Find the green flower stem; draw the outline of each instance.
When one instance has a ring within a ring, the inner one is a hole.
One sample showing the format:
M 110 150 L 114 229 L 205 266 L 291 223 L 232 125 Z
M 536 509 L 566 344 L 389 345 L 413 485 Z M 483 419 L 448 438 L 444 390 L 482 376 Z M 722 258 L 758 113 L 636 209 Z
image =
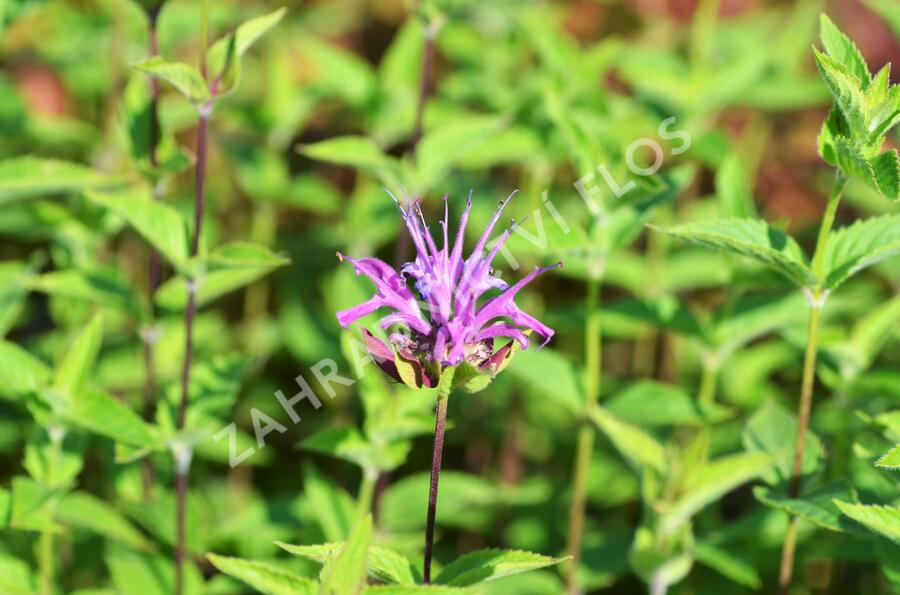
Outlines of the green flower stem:
M 577 570 L 581 555 L 585 518 L 587 476 L 589 472 L 594 443 L 594 430 L 590 423 L 590 415 L 598 400 L 600 391 L 602 355 L 601 345 L 602 337 L 599 305 L 601 289 L 600 278 L 592 277 L 588 282 L 586 301 L 585 359 L 585 418 L 578 433 L 572 496 L 570 508 L 567 544 L 567 553 L 571 558 L 568 565 L 566 581 L 568 593 L 574 594 L 579 592 L 577 577 Z
M 375 487 L 378 478 L 378 474 L 377 470 L 370 467 L 363 467 L 363 474 L 357 498 L 357 520 L 361 520 L 372 511 L 373 499 Z
M 438 388 L 431 474 L 426 527 L 423 574 L 424 584 L 430 583 L 437 501 L 447 410 L 449 396 L 452 389 L 455 367 L 448 367 L 442 372 Z
M 708 362 L 704 362 L 698 395 L 698 400 L 701 405 L 707 405 L 712 404 L 715 400 L 718 379 L 719 365 Z
M 40 555 L 39 560 L 41 591 L 41 595 L 50 595 L 54 592 L 55 574 L 55 545 L 54 534 L 51 530 L 43 529 L 40 535 Z M 47 429 L 51 447 L 47 461 L 45 480 L 47 488 L 54 488 L 56 469 L 64 433 L 63 429 L 56 427 L 51 427 Z
M 821 313 L 826 297 L 823 278 L 824 270 L 824 255 L 846 180 L 842 174 L 838 171 L 820 226 L 811 269 L 817 280 L 810 296 L 810 313 L 806 348 L 803 371 L 793 463 L 789 493 L 790 498 L 796 498 L 800 495 L 804 449 L 811 411 Z M 797 534 L 797 518 L 791 515 L 787 528 L 783 545 L 778 585 L 780 593 L 786 594 L 790 587 L 792 576 Z

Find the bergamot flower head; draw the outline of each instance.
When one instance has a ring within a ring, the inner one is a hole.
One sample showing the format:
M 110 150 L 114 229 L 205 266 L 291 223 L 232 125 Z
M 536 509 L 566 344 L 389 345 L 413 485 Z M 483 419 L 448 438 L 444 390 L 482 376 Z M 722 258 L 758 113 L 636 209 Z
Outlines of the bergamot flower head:
M 442 240 L 440 249 L 426 224 L 419 199 L 404 208 L 395 198 L 416 253 L 414 260 L 403 265 L 399 271 L 377 258 L 352 258 L 339 253 L 338 257 L 353 264 L 357 274 L 367 276 L 375 284 L 376 292 L 370 299 L 354 307 L 337 313 L 338 322 L 346 328 L 359 318 L 380 310 L 389 312 L 378 322 L 382 330 L 401 329 L 390 335 L 388 345 L 363 328 L 363 336 L 368 351 L 383 370 L 397 380 L 416 386 L 436 386 L 442 368 L 466 365 L 474 373 L 492 377 L 506 366 L 516 347 L 528 349 L 531 333 L 540 336 L 545 345 L 555 333 L 552 329 L 519 308 L 515 301 L 516 295 L 540 274 L 560 266 L 562 262 L 533 270 L 511 286 L 495 275 L 492 263 L 515 228 L 515 221 L 488 247 L 489 241 L 504 208 L 515 193 L 500 203 L 468 258 L 463 259 L 463 243 L 472 203 L 470 192 L 452 246 L 449 240 L 449 215 L 448 196 L 444 196 L 444 218 L 440 222 Z M 473 375 L 460 375 L 460 381 Z

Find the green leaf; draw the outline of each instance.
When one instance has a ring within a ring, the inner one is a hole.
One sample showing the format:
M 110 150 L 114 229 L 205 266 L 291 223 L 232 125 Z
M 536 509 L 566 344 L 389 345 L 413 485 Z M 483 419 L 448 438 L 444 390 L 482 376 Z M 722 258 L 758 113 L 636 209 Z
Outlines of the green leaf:
M 466 554 L 444 567 L 435 580 L 436 584 L 455 586 L 469 586 L 554 565 L 563 561 L 567 558 L 553 558 L 526 551 L 514 550 L 486 549 Z
M 425 193 L 431 190 L 442 181 L 449 172 L 468 152 L 499 131 L 502 125 L 501 119 L 495 116 L 486 116 L 468 115 L 445 123 L 429 131 L 422 137 L 416 152 L 416 163 L 418 182 L 415 193 Z
M 889 214 L 858 221 L 833 233 L 827 243 L 824 256 L 825 284 L 826 288 L 833 290 L 849 278 L 864 269 L 900 252 L 900 214 Z
M 157 449 L 161 448 L 153 428 L 149 426 L 135 413 L 128 407 L 116 399 L 97 390 L 89 389 L 84 391 L 65 409 L 61 413 L 67 421 L 81 428 L 112 439 L 127 445 L 140 448 Z
M 888 538 L 896 543 L 900 543 L 900 508 L 889 506 L 869 505 L 846 502 L 836 499 L 834 503 L 842 513 L 876 533 Z
M 265 563 L 211 554 L 207 554 L 207 559 L 220 571 L 242 581 L 260 592 L 272 595 L 312 595 L 318 592 L 318 586 L 313 580 L 292 574 L 278 567 Z
M 21 261 L 10 261 L 0 263 L 0 337 L 4 336 L 15 326 L 25 307 L 27 292 L 25 288 L 25 280 L 35 272 L 35 263 L 27 264 Z
M 50 369 L 43 362 L 21 347 L 13 343 L 0 339 L 0 396 L 9 399 L 17 399 L 35 391 L 49 381 L 51 374 Z
M 813 276 L 806 263 L 806 259 L 799 245 L 789 236 L 783 232 L 769 226 L 764 221 L 732 218 L 696 222 L 659 230 L 684 240 L 708 248 L 741 255 L 757 261 L 777 271 L 801 287 L 810 286 L 813 282 Z
M 751 218 L 756 216 L 756 210 L 752 193 L 752 189 L 743 164 L 737 153 L 730 153 L 723 161 L 716 173 L 715 181 L 716 193 L 719 204 L 719 211 L 721 216 L 726 217 Z
M 590 413 L 591 419 L 608 438 L 619 452 L 634 465 L 638 467 L 648 466 L 659 472 L 665 472 L 668 467 L 666 452 L 662 445 L 651 436 L 636 426 L 626 423 L 611 413 L 600 407 L 594 407 Z
M 392 550 L 372 545 L 368 552 L 368 573 L 371 577 L 383 582 L 405 585 L 412 585 L 421 580 L 418 570 L 413 566 L 407 558 Z M 293 545 L 280 542 L 275 543 L 280 547 L 291 554 L 299 556 L 324 564 L 332 557 L 343 549 L 344 543 L 333 543 L 313 545 Z
M 878 467 L 889 469 L 900 469 L 900 443 L 891 449 L 877 460 L 874 464 Z
M 240 69 L 240 57 L 259 39 L 279 22 L 287 11 L 282 7 L 268 14 L 254 18 L 240 25 L 235 32 L 216 42 L 210 49 L 208 55 L 209 72 L 213 73 L 221 79 L 217 95 L 225 94 L 232 90 L 238 82 Z
M 217 248 L 206 257 L 200 258 L 189 266 L 206 270 L 195 279 L 199 286 L 197 297 L 197 307 L 203 306 L 226 294 L 252 283 L 290 262 L 287 258 L 273 252 L 265 246 L 246 242 L 235 242 Z M 187 281 L 182 277 L 174 277 L 160 287 L 156 295 L 156 302 L 161 308 L 174 311 L 183 310 L 187 302 Z
M 77 395 L 80 389 L 85 383 L 92 371 L 98 357 L 103 337 L 103 320 L 101 314 L 96 314 L 91 320 L 86 327 L 72 343 L 57 366 L 53 382 L 53 388 L 72 398 Z
M 900 158 L 896 149 L 890 149 L 868 160 L 872 173 L 872 180 L 863 179 L 871 187 L 877 191 L 887 200 L 896 201 L 900 200 Z
M 105 547 L 107 565 L 117 595 L 170 595 L 175 592 L 174 583 L 174 568 L 171 557 L 142 554 L 122 547 Z M 184 595 L 199 595 L 203 590 L 203 578 L 193 563 L 189 561 L 184 565 Z
M 340 552 L 334 559 L 333 563 L 325 567 L 319 592 L 320 595 L 348 595 L 361 593 L 366 584 L 366 574 L 368 551 L 372 537 L 372 515 L 367 515 L 354 529 Z
M 863 82 L 847 69 L 848 68 L 833 58 L 813 48 L 815 59 L 821 75 L 836 104 L 848 125 L 851 138 L 858 140 L 864 140 L 868 135 L 866 112 L 866 102 L 864 94 Z
M 182 269 L 188 259 L 188 231 L 187 224 L 180 214 L 173 208 L 152 198 L 148 192 L 134 189 L 113 193 L 86 192 L 85 196 L 88 200 L 105 208 L 120 217 L 159 252 L 163 257 L 177 269 Z
M 689 475 L 682 494 L 661 516 L 660 520 L 662 531 L 667 534 L 672 534 L 703 508 L 719 499 L 728 492 L 762 474 L 772 463 L 772 457 L 765 453 L 743 453 L 721 457 L 708 463 L 700 469 L 694 471 Z
M 769 484 L 787 483 L 792 475 L 793 460 L 797 422 L 795 416 L 773 401 L 769 400 L 752 415 L 744 430 L 743 437 L 744 447 L 751 452 L 765 453 L 772 457 L 774 465 L 771 471 L 766 473 L 764 477 Z M 803 462 L 801 469 L 804 476 L 811 475 L 817 470 L 824 455 L 824 447 L 818 438 L 811 432 L 806 437 Z
M 300 444 L 304 449 L 325 454 L 348 461 L 361 467 L 385 470 L 396 468 L 398 462 L 389 449 L 384 446 L 380 447 L 366 440 L 359 431 L 351 427 L 346 428 L 330 428 L 319 431 L 303 440 Z
M 509 372 L 527 385 L 535 392 L 562 405 L 571 412 L 579 414 L 583 407 L 583 391 L 571 361 L 559 352 L 547 349 L 543 350 L 528 349 L 518 353 L 509 367 Z
M 29 155 L 0 161 L 0 205 L 13 201 L 59 194 L 74 193 L 92 189 L 98 189 L 114 186 L 117 182 L 83 165 L 52 159 L 47 159 Z
M 0 554 L 0 591 L 8 595 L 30 595 L 39 591 L 27 563 L 10 555 Z
M 605 402 L 605 409 L 622 420 L 641 426 L 648 425 L 702 425 L 722 420 L 730 416 L 729 411 L 724 407 L 715 403 L 701 404 L 678 387 L 648 380 L 635 382 Z
M 320 525 L 327 540 L 333 542 L 338 542 L 344 540 L 350 532 L 352 522 L 355 517 L 355 508 L 353 500 L 344 490 L 334 485 L 312 465 L 307 464 L 304 468 L 304 495 L 316 521 Z
M 858 502 L 856 494 L 852 486 L 845 479 L 819 487 L 800 498 L 791 498 L 784 494 L 778 493 L 764 486 L 757 486 L 754 490 L 754 495 L 758 501 L 774 508 L 782 510 L 792 515 L 797 516 L 813 524 L 837 532 L 848 531 L 849 523 L 841 517 L 841 513 L 835 504 L 835 500 L 844 500 L 852 502 Z
M 378 585 L 376 586 L 368 586 L 362 591 L 366 595 L 455 595 L 471 594 L 471 590 L 467 589 L 434 585 Z
M 301 153 L 313 159 L 352 167 L 373 175 L 383 184 L 389 188 L 396 189 L 403 187 L 403 177 L 399 161 L 385 153 L 369 137 L 347 136 L 342 136 L 298 147 Z
M 22 530 L 58 532 L 60 528 L 54 520 L 54 508 L 62 494 L 68 488 L 62 487 L 50 489 L 26 477 L 13 477 L 12 484 L 8 527 Z
M 822 13 L 820 17 L 820 34 L 823 45 L 830 56 L 845 66 L 849 72 L 862 82 L 867 87 L 871 79 L 870 72 L 865 60 L 855 44 L 844 33 L 840 31 L 826 14 Z
M 196 68 L 180 62 L 168 62 L 157 55 L 132 66 L 137 70 L 158 78 L 172 85 L 177 91 L 194 104 L 199 106 L 209 101 L 211 97 L 208 87 L 201 74 Z
M 144 301 L 140 299 L 117 273 L 109 269 L 85 270 L 69 269 L 60 271 L 55 271 L 32 277 L 26 281 L 26 286 L 32 290 L 42 292 L 54 296 L 81 300 L 102 306 L 107 306 L 130 314 L 140 321 L 146 320 L 149 316 L 149 311 Z
M 648 322 L 663 329 L 669 330 L 700 341 L 706 341 L 706 332 L 701 323 L 694 315 L 691 310 L 675 297 L 670 295 L 657 297 L 625 299 L 606 306 L 603 310 L 605 315 L 616 315 L 643 322 Z
M 436 521 L 439 526 L 465 527 L 471 520 L 471 515 L 476 515 L 481 518 L 495 510 L 499 504 L 512 500 L 515 496 L 514 491 L 502 488 L 492 481 L 473 475 L 446 470 L 441 475 Z M 427 512 L 427 499 L 421 496 L 428 493 L 429 473 L 423 472 L 402 478 L 393 484 L 384 494 L 380 508 L 381 517 L 379 521 L 382 527 L 394 531 L 417 531 L 425 527 Z
M 756 569 L 739 557 L 730 553 L 719 547 L 706 542 L 695 542 L 694 547 L 694 554 L 698 562 L 711 568 L 738 584 L 757 590 L 761 587 L 762 581 Z
M 139 531 L 118 511 L 105 501 L 85 492 L 72 492 L 64 496 L 57 505 L 55 513 L 57 520 L 65 525 L 83 528 L 135 549 L 152 550 L 154 545 Z

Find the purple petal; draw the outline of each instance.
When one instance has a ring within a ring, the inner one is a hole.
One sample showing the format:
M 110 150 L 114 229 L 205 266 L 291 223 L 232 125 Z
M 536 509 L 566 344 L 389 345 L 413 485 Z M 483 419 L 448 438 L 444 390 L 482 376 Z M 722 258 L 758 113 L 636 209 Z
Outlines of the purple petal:
M 523 349 L 527 349 L 529 343 L 527 335 L 518 328 L 508 324 L 502 323 L 497 323 L 484 328 L 476 334 L 473 339 L 474 342 L 501 337 L 505 337 L 517 340 Z

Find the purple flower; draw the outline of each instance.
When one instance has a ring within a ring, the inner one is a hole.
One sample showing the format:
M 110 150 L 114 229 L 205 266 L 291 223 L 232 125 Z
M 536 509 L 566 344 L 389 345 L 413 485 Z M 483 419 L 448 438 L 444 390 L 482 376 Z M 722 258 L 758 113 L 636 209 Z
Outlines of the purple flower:
M 516 343 L 523 349 L 528 348 L 530 332 L 541 336 L 545 344 L 554 334 L 553 330 L 519 308 L 514 299 L 521 289 L 539 275 L 562 264 L 535 269 L 510 287 L 495 275 L 491 264 L 515 227 L 514 221 L 486 253 L 487 244 L 503 209 L 515 193 L 501 202 L 470 256 L 462 259 L 464 234 L 472 204 L 470 193 L 452 247 L 449 242 L 447 195 L 444 196 L 445 216 L 441 222 L 443 245 L 439 249 L 427 226 L 418 199 L 405 209 L 398 205 L 416 251 L 416 258 L 397 270 L 377 258 L 355 259 L 338 254 L 340 259 L 351 261 L 357 274 L 368 276 L 376 286 L 376 293 L 364 303 L 337 313 L 338 322 L 345 328 L 361 317 L 382 309 L 391 311 L 379 321 L 383 330 L 396 326 L 407 332 L 391 334 L 390 347 L 363 328 L 365 345 L 375 361 L 395 379 L 411 384 L 409 375 L 414 373 L 416 386 L 435 386 L 441 367 L 469 364 L 480 372 L 495 374 L 508 362 Z M 503 338 L 511 340 L 496 350 L 495 342 Z M 493 290 L 501 292 L 493 297 L 481 298 Z

